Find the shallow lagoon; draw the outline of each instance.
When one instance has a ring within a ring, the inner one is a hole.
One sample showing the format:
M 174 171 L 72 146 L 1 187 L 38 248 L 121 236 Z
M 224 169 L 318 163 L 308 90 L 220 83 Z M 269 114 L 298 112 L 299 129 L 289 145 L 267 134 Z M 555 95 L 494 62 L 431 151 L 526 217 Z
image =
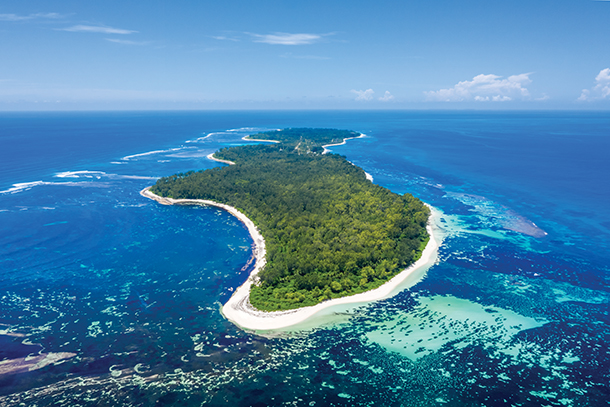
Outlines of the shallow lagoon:
M 156 113 L 2 114 L 0 196 L 1 342 L 0 404 L 75 405 L 222 405 L 504 405 L 604 405 L 609 397 L 608 247 L 610 228 L 607 151 L 610 120 L 598 113 L 236 112 L 198 113 Z M 215 208 L 163 207 L 141 197 L 138 192 L 159 176 L 220 165 L 204 158 L 221 146 L 243 144 L 242 136 L 255 130 L 288 127 L 334 127 L 361 131 L 368 136 L 331 148 L 370 173 L 376 182 L 400 193 L 410 192 L 443 211 L 444 242 L 436 265 L 393 298 L 345 310 L 299 329 L 260 335 L 239 330 L 221 317 L 220 307 L 249 273 L 250 241 L 246 229 L 233 217 Z

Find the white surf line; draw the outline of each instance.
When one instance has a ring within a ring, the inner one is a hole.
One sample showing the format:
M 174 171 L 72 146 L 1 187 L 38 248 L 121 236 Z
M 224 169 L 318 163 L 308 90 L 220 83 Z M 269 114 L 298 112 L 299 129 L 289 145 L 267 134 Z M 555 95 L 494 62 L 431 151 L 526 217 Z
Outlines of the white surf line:
M 183 149 L 185 147 L 176 147 L 178 148 L 174 148 L 163 150 L 156 150 L 143 153 L 135 154 L 126 156 L 120 159 L 126 161 L 127 161 L 133 158 L 141 157 L 156 154 L 169 152 L 176 151 Z
M 4 194 L 20 192 L 24 190 L 30 189 L 36 186 L 45 185 L 50 184 L 47 182 L 45 182 L 41 180 L 37 181 L 12 184 L 12 187 L 6 190 L 0 191 L 0 194 Z

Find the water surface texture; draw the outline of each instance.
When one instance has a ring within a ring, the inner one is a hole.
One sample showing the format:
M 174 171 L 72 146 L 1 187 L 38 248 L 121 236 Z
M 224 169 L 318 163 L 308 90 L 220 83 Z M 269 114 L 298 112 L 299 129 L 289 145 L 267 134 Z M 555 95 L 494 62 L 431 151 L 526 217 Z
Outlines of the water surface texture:
M 610 119 L 606 113 L 584 112 L 485 113 L 459 112 L 138 112 L 116 113 L 0 113 L 0 405 L 119 406 L 183 405 L 426 406 L 598 406 L 610 404 L 610 268 Z M 368 172 L 376 182 L 398 193 L 410 192 L 441 210 L 444 239 L 438 261 L 418 283 L 392 298 L 349 309 L 320 326 L 263 335 L 240 330 L 222 317 L 220 307 L 250 274 L 252 242 L 243 224 L 215 207 L 164 207 L 138 194 L 161 176 L 225 165 L 205 158 L 221 147 L 246 144 L 242 137 L 253 132 L 286 127 L 328 127 L 360 131 L 368 136 L 331 148 Z

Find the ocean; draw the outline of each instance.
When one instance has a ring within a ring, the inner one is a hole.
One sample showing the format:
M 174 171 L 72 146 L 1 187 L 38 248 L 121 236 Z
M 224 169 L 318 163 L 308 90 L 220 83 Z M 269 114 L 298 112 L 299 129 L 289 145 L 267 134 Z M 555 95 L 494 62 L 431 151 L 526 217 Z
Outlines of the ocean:
M 165 406 L 229 405 L 234 406 L 610 406 L 610 117 L 606 112 L 211 111 L 207 112 L 156 112 L 0 113 L 0 406 Z M 243 224 L 217 208 L 162 206 L 138 194 L 161 176 L 225 165 L 205 158 L 221 147 L 248 144 L 242 137 L 257 131 L 289 127 L 319 127 L 355 130 L 367 135 L 330 148 L 371 174 L 375 182 L 398 193 L 411 193 L 441 211 L 443 240 L 437 263 L 422 277 L 392 298 L 350 308 L 321 320 L 279 332 L 246 333 L 222 317 L 221 307 L 251 271 L 251 240 Z

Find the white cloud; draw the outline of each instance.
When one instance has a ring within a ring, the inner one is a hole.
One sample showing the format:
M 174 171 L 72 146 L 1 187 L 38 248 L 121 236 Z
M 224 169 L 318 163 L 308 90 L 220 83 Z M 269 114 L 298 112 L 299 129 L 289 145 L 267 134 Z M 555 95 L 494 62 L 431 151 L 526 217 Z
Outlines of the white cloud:
M 595 80 L 600 83 L 606 83 L 610 82 L 610 68 L 604 68 L 606 69 L 602 69 L 598 75 L 596 76 Z
M 126 45 L 136 45 L 141 46 L 150 44 L 150 42 L 146 41 L 134 41 L 118 39 L 110 38 L 105 38 L 105 40 L 115 43 Z
M 64 17 L 58 13 L 35 13 L 30 15 L 21 16 L 14 14 L 0 14 L 0 21 L 22 21 L 38 19 L 56 19 Z
M 284 33 L 279 33 L 263 35 L 262 34 L 246 33 L 254 38 L 254 42 L 264 43 L 278 45 L 304 45 L 313 43 L 318 42 L 322 39 L 323 35 L 315 34 L 300 33 L 296 34 Z
M 508 101 L 512 100 L 512 98 L 507 96 L 497 95 L 491 97 L 487 96 L 484 96 L 486 97 L 480 96 L 475 96 L 474 99 L 476 101 L 492 101 L 497 102 Z
M 374 92 L 372 89 L 368 89 L 363 91 L 361 90 L 351 90 L 351 92 L 357 95 L 355 99 L 357 101 L 368 101 L 373 99 L 373 96 Z
M 385 91 L 384 95 L 378 98 L 381 101 L 386 102 L 394 99 L 394 97 L 389 91 Z
M 435 101 L 447 101 L 449 102 L 473 100 L 478 101 L 490 101 L 497 102 L 528 98 L 530 93 L 525 86 L 532 82 L 529 78 L 530 73 L 523 73 L 525 74 L 513 75 L 503 80 L 501 76 L 490 74 L 489 75 L 481 74 L 474 77 L 472 81 L 461 81 L 453 87 L 448 89 L 441 89 L 437 91 L 430 91 L 424 92 L 428 100 Z
M 213 36 L 210 38 L 213 38 L 217 40 L 228 41 L 240 42 L 239 41 L 239 39 L 229 37 L 225 36 Z
M 604 99 L 610 96 L 610 68 L 606 68 L 601 70 L 599 74 L 595 77 L 596 85 L 591 89 L 583 89 L 583 90 L 580 96 L 577 100 L 580 101 L 595 100 Z
M 104 26 L 79 25 L 78 25 L 74 26 L 62 29 L 60 29 L 64 31 L 75 32 L 89 32 L 94 33 L 115 34 L 128 34 L 137 33 L 137 31 L 116 28 Z
M 328 60 L 332 58 L 322 56 L 312 55 L 295 55 L 289 52 L 284 54 L 280 55 L 280 57 L 285 58 L 301 59 L 316 60 Z

